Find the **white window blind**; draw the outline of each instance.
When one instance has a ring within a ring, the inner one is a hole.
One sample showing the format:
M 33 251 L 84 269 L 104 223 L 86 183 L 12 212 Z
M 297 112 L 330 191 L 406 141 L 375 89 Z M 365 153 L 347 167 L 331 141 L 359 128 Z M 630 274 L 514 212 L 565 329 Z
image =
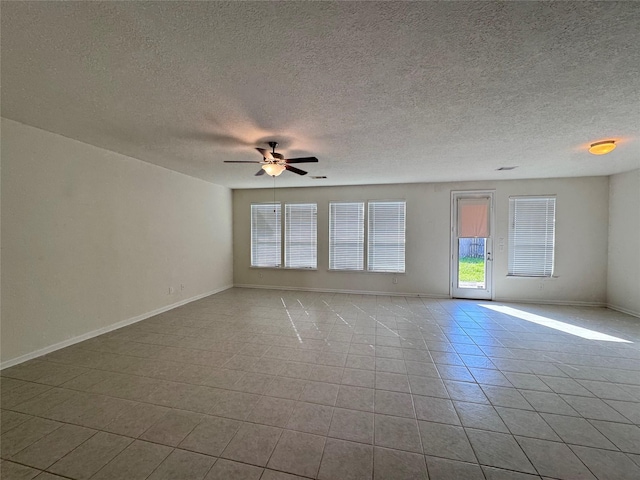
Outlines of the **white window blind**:
M 337 270 L 364 270 L 364 202 L 343 202 L 341 203 L 330 203 L 329 236 L 329 268 Z
M 317 268 L 317 204 L 285 204 L 285 267 L 290 268 Z
M 279 203 L 274 204 L 251 204 L 251 266 L 258 267 L 277 267 L 281 266 L 281 207 Z
M 368 203 L 368 270 L 378 272 L 405 272 L 405 223 L 406 201 L 373 201 Z
M 509 234 L 509 256 L 508 267 L 509 275 L 518 276 L 550 277 L 553 273 L 555 233 L 555 211 L 556 201 L 555 197 L 511 197 L 509 201 L 509 213 L 510 217 Z

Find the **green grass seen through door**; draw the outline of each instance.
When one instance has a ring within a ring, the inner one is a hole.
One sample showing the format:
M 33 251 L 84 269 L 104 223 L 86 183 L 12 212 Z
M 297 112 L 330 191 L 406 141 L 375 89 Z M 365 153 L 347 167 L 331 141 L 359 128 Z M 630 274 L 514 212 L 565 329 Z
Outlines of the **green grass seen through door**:
M 459 260 L 459 282 L 484 282 L 485 278 L 485 264 L 484 258 L 466 257 L 461 257 Z

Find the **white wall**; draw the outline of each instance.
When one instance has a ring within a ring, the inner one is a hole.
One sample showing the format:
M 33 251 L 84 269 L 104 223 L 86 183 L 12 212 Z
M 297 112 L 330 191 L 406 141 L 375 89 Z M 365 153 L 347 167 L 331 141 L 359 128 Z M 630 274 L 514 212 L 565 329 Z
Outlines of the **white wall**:
M 640 169 L 630 172 L 609 176 L 609 231 L 608 254 L 607 300 L 611 307 L 640 317 Z
M 449 295 L 450 245 L 450 199 L 452 190 L 495 189 L 496 219 L 496 238 L 505 238 L 504 252 L 494 249 L 494 289 L 496 299 L 597 304 L 604 304 L 606 299 L 608 200 L 608 177 L 584 177 L 580 178 L 427 184 L 386 185 L 289 189 L 276 189 L 276 200 L 284 202 L 318 202 L 318 271 L 306 271 L 250 268 L 250 203 L 271 202 L 273 193 L 270 189 L 234 190 L 234 284 L 351 291 L 421 294 L 445 297 Z M 338 200 L 407 199 L 406 274 L 397 275 L 398 283 L 393 285 L 393 274 L 328 272 L 328 202 Z M 517 278 L 507 277 L 508 199 L 510 195 L 537 195 L 557 194 L 556 251 L 555 278 L 547 279 Z
M 223 289 L 232 284 L 232 196 L 230 190 L 159 167 L 2 118 L 1 254 L 2 320 L 1 359 L 5 366 L 34 352 L 41 353 L 58 344 L 194 297 Z M 170 285 L 177 289 L 173 295 L 168 294 Z

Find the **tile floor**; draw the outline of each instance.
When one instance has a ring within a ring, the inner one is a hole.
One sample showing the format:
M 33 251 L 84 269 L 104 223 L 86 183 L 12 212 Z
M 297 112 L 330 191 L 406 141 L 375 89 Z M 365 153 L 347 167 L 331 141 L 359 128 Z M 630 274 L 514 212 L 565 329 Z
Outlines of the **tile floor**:
M 640 480 L 640 319 L 604 309 L 523 305 L 509 305 L 508 313 L 486 307 L 484 302 L 398 297 L 232 289 L 138 323 L 1 371 L 1 475 L 3 479 L 226 479 L 292 480 L 301 478 L 336 479 L 526 480 L 533 479 Z M 633 343 L 586 339 L 538 323 L 553 318 L 561 328 L 572 325 L 623 339 Z

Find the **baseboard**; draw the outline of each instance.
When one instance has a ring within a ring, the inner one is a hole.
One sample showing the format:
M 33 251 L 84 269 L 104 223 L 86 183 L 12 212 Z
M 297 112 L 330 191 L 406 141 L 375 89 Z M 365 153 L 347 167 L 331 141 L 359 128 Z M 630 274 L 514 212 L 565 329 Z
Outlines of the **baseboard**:
M 606 304 L 607 308 L 623 313 L 640 318 L 640 312 L 632 310 L 612 304 L 607 303 L 609 304 Z
M 188 298 L 177 302 L 128 319 L 123 320 L 118 322 L 66 340 L 18 357 L 0 363 L 0 370 L 10 367 L 72 345 L 126 326 L 130 325 L 159 314 L 203 298 L 226 290 L 233 287 L 231 284 L 218 289 Z
M 234 284 L 234 287 L 239 288 L 265 289 L 270 290 L 300 291 L 304 291 L 324 293 L 354 294 L 363 295 L 374 295 L 395 296 L 418 297 L 423 298 L 446 299 L 451 298 L 447 295 L 428 294 L 409 292 L 392 292 L 370 291 L 356 290 L 334 289 L 330 289 L 306 287 L 276 286 L 272 286 L 248 284 Z
M 535 299 L 528 299 L 508 298 L 498 297 L 491 300 L 492 302 L 537 305 L 547 305 L 566 306 L 581 307 L 602 308 L 606 308 L 607 304 L 603 302 L 593 302 L 570 300 Z
M 526 304 L 549 305 L 567 306 L 586 307 L 593 307 L 606 308 L 607 304 L 604 302 L 592 302 L 568 300 L 535 299 L 523 299 L 503 298 L 499 297 L 492 300 L 495 302 L 508 303 L 522 303 Z

